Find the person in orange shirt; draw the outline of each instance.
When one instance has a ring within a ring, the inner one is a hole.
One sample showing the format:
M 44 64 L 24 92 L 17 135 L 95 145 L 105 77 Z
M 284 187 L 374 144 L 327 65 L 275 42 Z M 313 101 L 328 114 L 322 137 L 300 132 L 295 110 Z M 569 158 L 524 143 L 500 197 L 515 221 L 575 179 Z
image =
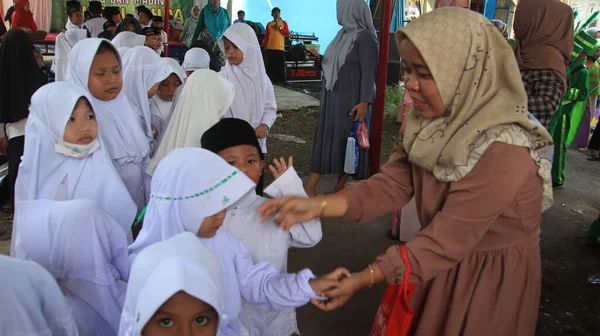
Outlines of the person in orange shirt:
M 285 37 L 289 36 L 290 32 L 287 24 L 280 16 L 280 9 L 276 7 L 272 9 L 271 14 L 274 20 L 268 23 L 266 29 L 263 44 L 266 50 L 266 73 L 273 83 L 285 83 Z

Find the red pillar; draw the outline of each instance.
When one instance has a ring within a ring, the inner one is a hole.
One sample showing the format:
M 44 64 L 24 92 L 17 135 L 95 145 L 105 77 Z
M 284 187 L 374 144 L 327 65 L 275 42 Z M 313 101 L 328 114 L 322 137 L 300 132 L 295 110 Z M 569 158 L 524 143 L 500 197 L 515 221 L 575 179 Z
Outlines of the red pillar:
M 371 137 L 371 174 L 375 174 L 379 172 L 380 166 L 383 121 L 384 115 L 385 99 L 387 76 L 388 61 L 389 45 L 392 14 L 392 6 L 393 0 L 382 0 L 383 4 L 382 11 L 382 20 L 380 30 L 380 35 L 378 67 L 378 72 L 376 86 L 377 89 L 372 118 Z
M 164 28 L 165 32 L 167 35 L 167 44 L 169 40 L 169 32 L 170 28 L 169 19 L 169 14 L 170 2 L 169 0 L 165 0 L 165 5 L 164 24 Z M 164 56 L 167 57 L 168 57 L 168 43 L 164 51 Z

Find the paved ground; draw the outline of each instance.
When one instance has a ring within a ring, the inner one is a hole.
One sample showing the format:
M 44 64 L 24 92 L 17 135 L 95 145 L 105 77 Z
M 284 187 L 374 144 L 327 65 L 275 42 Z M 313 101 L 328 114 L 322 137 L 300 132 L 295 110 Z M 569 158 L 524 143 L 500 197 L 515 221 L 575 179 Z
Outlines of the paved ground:
M 292 90 L 279 86 L 274 86 L 277 104 L 279 111 L 290 110 L 296 110 L 305 107 L 318 107 L 320 104 L 319 100 L 307 94 L 297 91 Z

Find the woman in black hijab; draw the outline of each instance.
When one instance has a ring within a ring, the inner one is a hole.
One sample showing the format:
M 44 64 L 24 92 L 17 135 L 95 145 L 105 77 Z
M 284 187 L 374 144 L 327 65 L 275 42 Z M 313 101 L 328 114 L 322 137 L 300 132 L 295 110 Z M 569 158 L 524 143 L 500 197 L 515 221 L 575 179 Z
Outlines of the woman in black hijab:
M 140 35 L 144 35 L 143 30 L 139 21 L 133 17 L 125 17 L 119 24 L 116 31 L 115 36 L 119 33 L 123 31 L 130 31 Z
M 8 130 L 8 156 L 9 166 L 8 181 L 12 195 L 20 161 L 24 147 L 24 119 L 28 118 L 30 99 L 34 92 L 40 87 L 48 82 L 48 78 L 42 72 L 34 55 L 34 47 L 27 33 L 18 29 L 11 30 L 4 36 L 0 45 L 0 123 L 4 123 L 4 131 Z M 6 202 L 3 206 L 4 210 L 12 209 L 12 202 Z M 13 132 L 16 128 L 21 131 Z

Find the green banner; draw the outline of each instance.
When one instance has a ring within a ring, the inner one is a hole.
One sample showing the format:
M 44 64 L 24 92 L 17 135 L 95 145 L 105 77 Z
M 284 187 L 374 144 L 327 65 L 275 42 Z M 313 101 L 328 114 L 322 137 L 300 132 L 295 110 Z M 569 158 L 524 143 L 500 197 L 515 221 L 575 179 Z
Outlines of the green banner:
M 156 15 L 164 17 L 165 5 L 165 0 L 98 0 L 106 7 L 113 6 L 120 7 L 123 19 L 126 14 L 134 14 L 136 6 L 144 5 Z M 51 31 L 54 32 L 64 30 L 67 21 L 66 8 L 66 0 L 53 0 L 51 24 Z M 169 0 L 169 15 L 171 19 L 175 19 L 183 22 L 190 14 L 193 3 L 193 0 Z M 82 11 L 86 10 L 90 0 L 80 0 L 82 7 Z

